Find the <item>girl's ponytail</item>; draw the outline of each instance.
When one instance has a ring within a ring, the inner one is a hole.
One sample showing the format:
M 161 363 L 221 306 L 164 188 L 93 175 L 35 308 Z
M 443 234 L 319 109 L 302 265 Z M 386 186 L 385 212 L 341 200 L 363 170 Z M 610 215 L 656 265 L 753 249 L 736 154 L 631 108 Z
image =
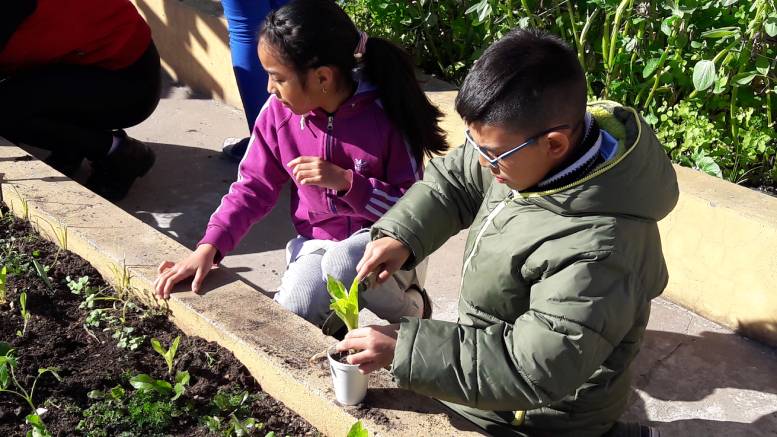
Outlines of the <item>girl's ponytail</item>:
M 442 115 L 441 111 L 431 103 L 419 86 L 411 60 L 408 54 L 394 44 L 382 38 L 370 37 L 367 41 L 363 61 L 363 72 L 369 82 L 377 86 L 384 109 L 389 118 L 403 134 L 410 145 L 417 159 L 421 159 L 425 155 L 430 156 L 444 152 L 448 148 L 444 132 L 440 127 L 438 122 Z

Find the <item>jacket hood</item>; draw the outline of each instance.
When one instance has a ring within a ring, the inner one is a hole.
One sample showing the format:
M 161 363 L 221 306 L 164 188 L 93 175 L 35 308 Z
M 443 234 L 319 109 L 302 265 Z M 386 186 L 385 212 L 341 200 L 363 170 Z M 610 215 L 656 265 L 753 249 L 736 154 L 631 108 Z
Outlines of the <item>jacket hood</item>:
M 674 168 L 652 130 L 634 109 L 621 106 L 613 102 L 602 101 L 589 104 L 588 109 L 600 126 L 618 140 L 618 154 L 588 175 L 564 187 L 544 192 L 525 192 L 516 197 L 516 201 L 531 203 L 564 216 L 589 215 L 593 214 L 623 216 L 658 222 L 672 211 L 678 199 L 678 187 Z

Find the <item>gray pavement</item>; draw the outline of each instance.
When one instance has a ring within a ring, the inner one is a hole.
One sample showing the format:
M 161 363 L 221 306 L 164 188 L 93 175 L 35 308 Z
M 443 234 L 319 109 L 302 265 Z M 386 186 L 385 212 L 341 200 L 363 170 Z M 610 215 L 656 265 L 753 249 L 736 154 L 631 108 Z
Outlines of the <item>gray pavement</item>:
M 655 302 L 643 349 L 634 368 L 634 390 L 625 419 L 657 425 L 664 436 L 777 436 L 777 351 L 743 338 L 720 326 L 660 298 Z M 248 131 L 240 111 L 214 101 L 193 98 L 185 88 L 172 88 L 150 120 L 128 130 L 130 135 L 148 143 L 157 151 L 157 164 L 147 176 L 136 183 L 131 193 L 119 206 L 148 224 L 192 249 L 202 233 L 210 215 L 236 175 L 236 165 L 221 158 L 219 152 L 224 138 L 244 135 Z M 283 269 L 285 242 L 295 234 L 289 222 L 288 197 L 287 192 L 265 220 L 255 226 L 234 253 L 224 260 L 223 264 L 256 288 L 271 291 L 278 287 Z M 462 232 L 431 256 L 426 285 L 433 299 L 436 319 L 455 320 L 463 249 L 466 233 Z

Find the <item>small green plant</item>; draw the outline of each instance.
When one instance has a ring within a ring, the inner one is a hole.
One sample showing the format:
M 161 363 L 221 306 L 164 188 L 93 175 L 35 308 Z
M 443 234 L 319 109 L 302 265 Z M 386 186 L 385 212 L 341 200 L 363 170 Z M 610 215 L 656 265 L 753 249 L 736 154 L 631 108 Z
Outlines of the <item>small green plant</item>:
M 114 287 L 119 298 L 127 301 L 132 290 L 131 286 L 132 274 L 126 264 L 126 261 L 123 260 L 121 266 L 112 263 L 109 267 L 114 277 Z
M 7 286 L 7 266 L 3 265 L 0 271 L 0 304 L 6 304 Z
M 237 392 L 220 390 L 213 398 L 211 402 L 209 414 L 205 416 L 201 419 L 201 423 L 205 425 L 210 432 L 226 437 L 231 436 L 242 436 L 249 435 L 255 431 L 264 429 L 264 424 L 257 421 L 255 418 L 249 417 L 251 412 L 250 406 L 256 397 L 251 395 L 246 391 Z M 265 437 L 269 436 L 273 433 L 268 433 Z
M 23 197 L 16 187 L 12 185 L 11 187 L 19 200 L 21 205 L 21 215 L 20 217 L 24 220 L 28 220 L 30 215 L 29 214 L 29 203 L 27 199 Z M 9 205 L 13 212 L 13 203 L 9 201 Z
M 21 331 L 17 331 L 17 336 L 22 337 L 26 334 L 27 327 L 30 319 L 31 315 L 27 308 L 27 292 L 22 292 L 19 297 L 20 311 L 21 316 L 23 320 L 23 328 Z
M 35 271 L 39 278 L 43 281 L 49 291 L 53 289 L 52 285 L 48 276 L 48 272 L 49 268 L 42 266 L 34 257 L 32 260 L 33 266 L 34 264 Z
M 173 383 L 163 380 L 158 380 L 146 374 L 139 374 L 130 379 L 130 383 L 134 388 L 144 391 L 153 391 L 163 395 L 173 395 L 172 400 L 178 399 L 185 391 L 186 386 L 190 383 L 190 376 L 188 371 L 177 371 Z M 175 357 L 180 341 L 180 336 L 176 336 L 169 348 L 165 349 L 157 339 L 153 338 L 151 341 L 153 349 L 162 356 L 168 366 L 168 374 L 172 377 Z
M 0 393 L 7 393 L 18 397 L 24 400 L 31 409 L 31 413 L 26 416 L 26 421 L 32 428 L 26 435 L 33 437 L 44 437 L 49 435 L 47 430 L 40 416 L 44 411 L 38 408 L 34 402 L 35 389 L 40 378 L 48 373 L 52 374 L 58 381 L 62 381 L 57 368 L 39 368 L 36 376 L 29 391 L 19 382 L 15 373 L 17 365 L 17 360 L 14 354 L 14 350 L 8 343 L 0 342 Z
M 96 338 L 89 328 L 98 329 L 104 325 L 103 331 L 112 331 L 112 336 L 116 341 L 118 347 L 135 351 L 146 339 L 146 335 L 134 335 L 135 328 L 126 325 L 126 317 L 127 311 L 131 310 L 142 313 L 142 309 L 130 300 L 104 294 L 102 289 L 90 285 L 88 276 L 83 276 L 74 281 L 69 275 L 66 279 L 66 285 L 73 294 L 80 295 L 83 299 L 80 308 L 89 310 L 84 322 L 84 326 L 91 335 Z M 112 307 L 95 308 L 99 302 L 112 302 Z
M 169 349 L 165 349 L 161 344 L 156 338 L 151 338 L 151 343 L 154 350 L 163 357 L 168 367 L 168 373 L 172 375 L 174 364 L 174 360 L 180 341 L 181 337 L 177 336 L 173 341 Z
M 112 435 L 165 435 L 176 418 L 194 413 L 188 404 L 182 405 L 174 402 L 167 396 L 153 390 L 139 390 L 128 393 L 123 387 L 117 386 L 107 391 L 93 390 L 86 395 L 91 399 L 99 400 L 82 412 L 83 418 L 75 429 L 88 437 L 106 437 Z M 120 434 L 115 433 L 121 430 Z
M 168 381 L 156 379 L 147 374 L 138 374 L 130 379 L 130 384 L 139 391 L 150 392 L 154 392 L 164 396 L 171 396 L 170 400 L 175 402 L 185 391 L 185 387 L 190 383 L 190 376 L 188 371 L 180 371 L 176 373 L 173 385 Z
M 369 433 L 367 429 L 363 427 L 363 423 L 359 420 L 353 424 L 348 433 L 346 437 L 369 437 Z
M 346 292 L 345 285 L 339 280 L 328 274 L 327 281 L 327 289 L 332 299 L 330 307 L 345 324 L 349 331 L 358 327 L 359 323 L 359 304 L 358 300 L 359 286 L 359 280 L 355 278 L 351 285 L 350 290 Z

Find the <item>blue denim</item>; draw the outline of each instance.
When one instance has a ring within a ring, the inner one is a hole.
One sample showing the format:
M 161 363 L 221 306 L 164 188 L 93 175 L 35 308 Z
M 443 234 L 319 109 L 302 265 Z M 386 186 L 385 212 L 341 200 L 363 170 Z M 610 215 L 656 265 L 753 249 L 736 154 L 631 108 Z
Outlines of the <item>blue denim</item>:
M 257 51 L 259 30 L 269 12 L 283 6 L 288 0 L 222 0 L 223 9 L 228 23 L 230 45 L 233 69 L 240 94 L 248 127 L 250 132 L 262 106 L 269 96 L 267 89 L 268 76 L 261 66 Z

